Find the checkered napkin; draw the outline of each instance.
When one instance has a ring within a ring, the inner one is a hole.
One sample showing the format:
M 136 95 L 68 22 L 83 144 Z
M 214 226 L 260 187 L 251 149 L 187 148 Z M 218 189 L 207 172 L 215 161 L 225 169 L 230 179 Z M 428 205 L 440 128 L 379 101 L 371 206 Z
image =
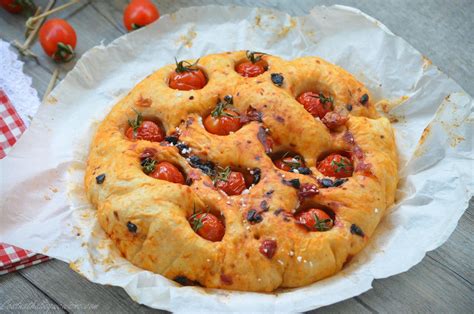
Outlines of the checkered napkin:
M 6 154 L 25 130 L 27 128 L 15 109 L 4 91 L 0 88 L 0 159 L 4 158 Z M 15 271 L 26 267 L 40 263 L 49 259 L 49 257 L 31 252 L 23 249 L 0 242 L 0 275 Z

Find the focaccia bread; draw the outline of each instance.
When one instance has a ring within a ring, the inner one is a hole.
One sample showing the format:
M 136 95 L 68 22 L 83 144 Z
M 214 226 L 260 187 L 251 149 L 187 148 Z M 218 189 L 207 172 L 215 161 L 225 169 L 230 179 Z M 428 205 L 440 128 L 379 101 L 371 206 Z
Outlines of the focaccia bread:
M 272 291 L 280 287 L 298 287 L 309 284 L 338 272 L 348 260 L 365 246 L 386 210 L 393 202 L 398 181 L 396 149 L 393 130 L 388 120 L 378 116 L 368 90 L 345 70 L 316 57 L 304 57 L 289 61 L 271 55 L 241 51 L 209 55 L 192 62 L 182 62 L 164 67 L 148 76 L 114 107 L 99 127 L 90 149 L 85 179 L 87 195 L 97 209 L 100 224 L 126 259 L 139 267 L 165 276 L 181 284 L 246 291 Z

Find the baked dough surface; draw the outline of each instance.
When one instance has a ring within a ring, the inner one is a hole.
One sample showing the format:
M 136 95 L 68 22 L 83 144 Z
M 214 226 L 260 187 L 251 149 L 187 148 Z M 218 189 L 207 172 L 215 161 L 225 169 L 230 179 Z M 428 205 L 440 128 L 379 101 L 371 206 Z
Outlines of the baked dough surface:
M 264 57 L 269 66 L 268 71 L 254 78 L 244 78 L 234 71 L 235 65 L 245 58 L 245 51 L 209 55 L 201 58 L 198 63 L 208 77 L 208 84 L 201 90 L 182 91 L 171 89 L 167 82 L 169 74 L 175 69 L 175 65 L 165 66 L 147 77 L 114 107 L 99 127 L 90 149 L 85 179 L 88 197 L 97 210 L 100 224 L 126 259 L 137 266 L 173 279 L 186 278 L 205 287 L 249 291 L 271 292 L 280 287 L 298 287 L 309 284 L 338 272 L 347 260 L 365 246 L 386 210 L 393 202 L 398 181 L 396 149 L 393 130 L 388 120 L 378 116 L 368 90 L 345 70 L 316 57 L 304 57 L 289 61 L 270 55 Z M 230 196 L 214 188 L 211 179 L 199 169 L 193 168 L 175 146 L 141 140 L 131 141 L 124 136 L 129 120 L 135 116 L 134 109 L 143 112 L 143 116 L 160 120 L 167 136 L 179 130 L 179 140 L 191 148 L 190 154 L 218 164 L 261 169 L 261 181 L 242 195 Z M 301 184 L 316 184 L 324 176 L 315 168 L 319 157 L 334 151 L 355 151 L 363 152 L 363 159 L 355 162 L 355 173 L 342 186 L 329 188 L 319 188 L 319 193 L 305 200 L 306 204 L 330 208 L 336 216 L 334 228 L 324 232 L 310 232 L 278 214 L 282 209 L 290 213 L 301 206 L 296 189 L 281 180 L 299 179 Z M 234 107 L 243 113 L 251 106 L 263 114 L 263 122 L 252 121 L 228 136 L 211 135 L 202 125 L 202 121 L 225 95 L 233 95 Z M 317 91 L 333 96 L 335 110 L 351 116 L 345 126 L 331 131 L 317 118 L 308 113 L 294 98 L 305 91 Z M 146 147 L 157 149 L 156 159 L 168 161 L 181 167 L 186 177 L 194 179 L 192 185 L 181 185 L 155 179 L 143 173 L 139 157 Z M 261 126 L 268 129 L 275 144 L 274 151 L 290 150 L 301 155 L 312 172 L 312 176 L 282 171 L 275 167 L 257 136 Z M 193 207 L 211 209 L 222 214 L 225 220 L 225 235 L 220 242 L 209 242 L 194 232 L 187 219 L 193 212 Z M 261 242 L 266 239 L 276 240 L 277 246 L 276 254 L 270 259 L 259 253 Z M 269 209 L 262 213 L 263 222 L 251 224 L 245 219 L 248 210 L 261 208 L 263 200 Z M 280 73 L 285 79 L 282 87 L 272 84 L 271 73 Z M 137 232 L 132 234 L 127 227 L 129 221 L 137 227 Z M 96 177 L 101 174 L 107 175 L 102 184 L 97 184 Z M 361 104 L 360 99 L 365 94 L 369 95 L 368 103 Z M 370 175 L 358 170 L 369 167 Z M 354 224 L 361 232 L 354 232 Z

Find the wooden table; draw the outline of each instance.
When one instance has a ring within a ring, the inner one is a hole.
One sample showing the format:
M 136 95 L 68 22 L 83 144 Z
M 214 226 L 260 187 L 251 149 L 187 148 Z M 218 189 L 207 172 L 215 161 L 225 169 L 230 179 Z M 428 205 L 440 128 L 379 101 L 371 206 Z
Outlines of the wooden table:
M 177 0 L 156 0 L 161 13 L 166 14 L 187 6 L 209 4 L 233 4 L 276 8 L 292 15 L 305 15 L 314 5 L 339 3 L 356 7 L 380 20 L 396 34 L 402 37 L 429 58 L 444 72 L 457 81 L 469 94 L 474 95 L 473 63 L 474 49 L 474 0 L 403 1 L 391 0 L 377 1 L 355 0 L 327 1 L 304 1 L 198 0 L 191 1 Z M 448 241 L 438 249 L 427 254 L 423 261 L 405 273 L 390 278 L 373 281 L 373 289 L 357 297 L 320 309 L 314 312 L 447 312 L 472 313 L 474 306 L 474 239 L 474 203 L 472 198 L 469 208 L 460 220 L 457 228 Z M 146 312 L 154 310 L 133 302 L 121 288 L 100 285 L 92 283 L 71 270 L 61 261 L 54 260 L 21 271 L 0 277 L 0 310 L 72 312 L 81 312 L 94 310 L 112 312 Z M 55 15 L 68 19 L 79 35 L 78 56 L 102 41 L 108 43 L 125 33 L 121 17 L 126 0 L 102 1 L 83 2 Z M 41 98 L 56 65 L 43 55 L 38 43 L 32 48 L 40 56 L 39 63 L 27 59 L 23 70 L 33 78 L 33 84 Z M 0 38 L 7 41 L 23 38 L 23 19 L 0 10 Z M 74 64 L 62 65 L 61 79 Z M 44 7 L 46 1 L 35 1 Z

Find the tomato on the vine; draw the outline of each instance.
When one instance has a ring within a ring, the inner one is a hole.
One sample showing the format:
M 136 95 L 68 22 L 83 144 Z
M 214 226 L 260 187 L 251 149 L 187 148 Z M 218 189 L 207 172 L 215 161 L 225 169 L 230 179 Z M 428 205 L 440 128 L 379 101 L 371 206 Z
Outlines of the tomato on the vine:
M 176 69 L 170 74 L 169 81 L 169 86 L 174 89 L 181 90 L 193 90 L 202 89 L 207 83 L 207 79 L 204 73 L 197 65 L 199 59 L 194 63 L 192 64 L 186 61 L 176 61 Z
M 39 39 L 42 47 L 46 54 L 58 62 L 66 62 L 71 60 L 74 56 L 74 50 L 76 46 L 77 39 L 75 30 L 67 21 L 57 18 L 52 18 L 42 25 L 39 31 Z
M 230 196 L 235 195 L 240 195 L 246 188 L 246 183 L 244 175 L 240 172 L 232 171 L 229 166 L 223 169 L 219 169 L 216 176 L 214 180 L 216 188 L 220 189 Z
M 206 117 L 204 121 L 204 125 L 207 131 L 214 134 L 221 135 L 227 135 L 231 132 L 237 131 L 242 125 L 240 118 L 240 114 L 233 109 L 228 108 L 231 104 L 228 102 L 219 102 L 216 107 L 211 113 L 210 115 Z
M 129 126 L 125 133 L 126 137 L 132 140 L 145 140 L 155 142 L 160 142 L 164 139 L 165 135 L 164 131 L 153 121 L 144 121 L 141 113 L 137 112 L 137 117 L 133 120 L 128 120 Z
M 332 110 L 333 103 L 334 101 L 332 97 L 326 97 L 321 93 L 318 94 L 313 92 L 305 92 L 298 96 L 297 101 L 303 105 L 306 110 L 314 116 L 323 119 L 326 114 Z
M 268 66 L 265 60 L 261 59 L 264 54 L 265 53 L 247 51 L 246 54 L 248 61 L 245 61 L 238 64 L 235 69 L 237 73 L 238 73 L 244 77 L 254 77 L 259 75 L 263 73 L 267 70 Z
M 319 172 L 326 176 L 338 178 L 343 178 L 352 176 L 354 168 L 350 159 L 346 157 L 339 154 L 331 154 L 318 163 L 317 168 Z
M 215 242 L 220 241 L 223 237 L 225 233 L 225 228 L 223 224 L 217 217 L 210 213 L 195 213 L 188 218 L 189 223 L 195 232 L 203 238 L 210 241 Z
M 126 7 L 124 12 L 123 21 L 125 26 L 128 31 L 132 31 L 147 25 L 157 20 L 160 16 L 159 10 L 157 8 L 150 0 L 132 0 Z
M 31 14 L 33 14 L 35 9 L 36 9 L 36 6 L 33 1 L 29 0 L 0 0 L 0 6 L 4 8 L 7 11 L 13 14 L 18 14 L 26 11 Z
M 297 223 L 302 225 L 306 227 L 310 231 L 326 231 L 332 228 L 334 223 L 331 217 L 324 211 L 320 209 L 312 208 L 311 209 L 298 213 L 295 217 Z
M 180 184 L 184 184 L 185 182 L 184 176 L 178 168 L 169 162 L 163 161 L 154 165 L 154 169 L 150 174 L 149 172 L 149 176 L 154 178 Z

